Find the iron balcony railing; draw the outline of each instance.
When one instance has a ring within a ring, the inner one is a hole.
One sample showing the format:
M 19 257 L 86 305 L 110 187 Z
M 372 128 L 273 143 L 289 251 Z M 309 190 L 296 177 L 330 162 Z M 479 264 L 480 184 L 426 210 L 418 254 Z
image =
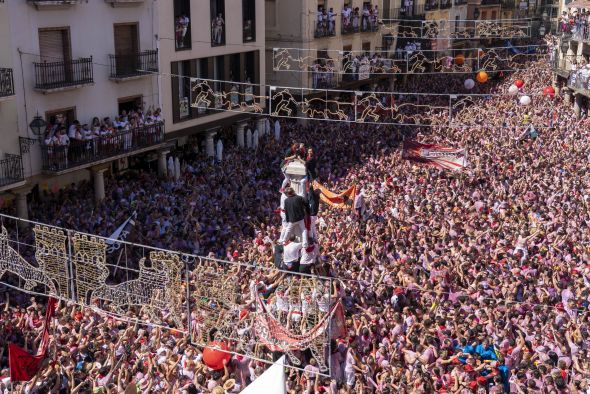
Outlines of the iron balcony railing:
M 481 5 L 500 5 L 500 0 L 481 0 Z
M 356 14 L 350 13 L 348 17 L 344 15 L 341 16 L 341 34 L 349 34 L 356 33 L 360 31 L 360 15 Z
M 35 88 L 42 90 L 56 89 L 85 84 L 89 84 L 94 82 L 93 77 L 93 70 L 92 57 L 72 60 L 53 62 L 34 63 L 35 71 Z
M 13 70 L 9 68 L 0 68 L 0 97 L 11 96 L 15 94 L 14 89 Z
M 468 1 L 466 0 L 454 0 L 454 4 L 457 5 L 464 5 L 468 3 Z
M 158 124 L 146 125 L 130 130 L 84 140 L 70 140 L 69 145 L 48 145 L 46 144 L 41 146 L 42 158 L 42 168 L 44 171 L 55 172 L 63 171 L 71 168 L 128 153 L 155 145 L 164 141 L 164 123 L 156 123 Z
M 125 78 L 139 76 L 158 72 L 158 50 L 148 50 L 137 53 L 126 55 L 109 55 L 110 63 L 110 78 Z
M 452 1 L 450 0 L 442 0 L 440 4 L 440 9 L 447 9 L 452 7 L 453 5 Z
M 362 16 L 361 21 L 361 31 L 364 32 L 376 32 L 379 30 L 379 26 L 377 20 L 370 17 L 364 16 Z
M 5 159 L 0 160 L 0 186 L 4 186 L 15 183 L 20 182 L 24 180 L 24 174 L 22 161 L 22 157 L 19 155 L 5 154 Z
M 415 19 L 424 16 L 425 12 L 425 4 L 414 4 L 410 6 L 405 6 L 398 8 L 393 8 L 389 10 L 389 19 Z
M 316 23 L 316 27 L 314 33 L 314 37 L 317 38 L 332 36 L 335 36 L 336 32 L 335 23 L 335 21 L 330 21 L 324 20 Z
M 568 86 L 575 89 L 582 90 L 590 92 L 590 76 L 584 76 L 581 72 L 577 71 L 575 72 L 571 72 L 568 81 Z
M 439 9 L 439 2 L 437 1 L 427 1 L 424 5 L 425 12 L 426 11 L 430 11 Z

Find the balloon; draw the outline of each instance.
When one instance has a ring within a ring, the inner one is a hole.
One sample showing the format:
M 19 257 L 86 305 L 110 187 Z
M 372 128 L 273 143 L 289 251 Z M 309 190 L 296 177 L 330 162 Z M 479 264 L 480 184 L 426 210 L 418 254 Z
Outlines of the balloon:
M 488 78 L 488 74 L 484 71 L 479 71 L 476 76 L 476 80 L 480 83 L 484 83 L 487 82 Z
M 210 368 L 214 370 L 219 370 L 223 369 L 223 359 L 227 362 L 231 359 L 231 355 L 227 352 L 228 348 L 227 344 L 224 342 L 210 342 L 207 346 L 203 351 L 203 362 Z
M 462 54 L 458 54 L 455 58 L 455 63 L 458 65 L 463 65 L 465 61 L 465 56 Z
M 508 90 L 509 94 L 514 95 L 518 94 L 519 89 L 518 88 L 516 85 L 511 85 Z
M 516 80 L 514 83 L 515 87 L 516 85 L 518 89 L 521 89 L 524 85 L 524 81 L 520 80 Z
M 464 87 L 469 90 L 473 89 L 475 85 L 475 81 L 472 79 L 466 79 L 464 83 Z
M 546 86 L 543 91 L 544 95 L 548 95 L 553 97 L 555 94 L 555 88 L 554 90 L 553 86 Z
M 520 104 L 527 106 L 528 105 L 531 103 L 531 99 L 530 97 L 525 95 L 520 98 Z

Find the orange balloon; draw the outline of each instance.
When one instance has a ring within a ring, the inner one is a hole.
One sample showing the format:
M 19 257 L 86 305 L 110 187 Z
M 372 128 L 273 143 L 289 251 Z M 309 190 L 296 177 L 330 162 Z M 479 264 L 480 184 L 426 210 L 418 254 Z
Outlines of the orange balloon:
M 458 54 L 455 58 L 455 63 L 458 65 L 463 65 L 465 61 L 465 56 L 462 54 Z
M 487 82 L 488 78 L 488 74 L 484 71 L 479 71 L 476 76 L 476 80 L 480 83 L 484 83 Z
M 228 363 L 231 358 L 231 354 L 227 352 L 228 348 L 227 344 L 224 342 L 210 342 L 204 349 L 202 355 L 204 364 L 210 368 L 214 370 L 218 370 L 223 369 L 223 359 Z

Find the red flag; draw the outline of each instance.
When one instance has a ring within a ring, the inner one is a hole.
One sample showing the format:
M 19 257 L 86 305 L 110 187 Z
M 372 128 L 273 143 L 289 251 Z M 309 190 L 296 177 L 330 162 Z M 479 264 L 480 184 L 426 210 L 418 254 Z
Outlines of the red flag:
M 26 351 L 15 344 L 9 343 L 9 360 L 10 378 L 11 382 L 20 381 L 30 381 L 38 371 L 42 362 L 45 358 L 45 354 L 33 356 Z
M 57 300 L 50 297 L 46 309 L 45 323 L 41 342 L 36 356 L 34 356 L 29 353 L 15 344 L 9 344 L 9 360 L 10 378 L 11 382 L 18 381 L 30 381 L 38 371 L 45 357 L 49 343 L 49 327 L 56 308 Z

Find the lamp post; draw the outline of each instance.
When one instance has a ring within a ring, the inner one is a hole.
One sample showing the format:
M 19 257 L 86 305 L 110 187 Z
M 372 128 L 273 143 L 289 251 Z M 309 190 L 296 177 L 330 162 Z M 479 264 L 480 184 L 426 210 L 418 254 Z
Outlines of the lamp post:
M 42 117 L 37 114 L 33 119 L 29 125 L 30 129 L 32 130 L 33 134 L 40 138 L 42 137 L 47 125 L 47 123 Z

